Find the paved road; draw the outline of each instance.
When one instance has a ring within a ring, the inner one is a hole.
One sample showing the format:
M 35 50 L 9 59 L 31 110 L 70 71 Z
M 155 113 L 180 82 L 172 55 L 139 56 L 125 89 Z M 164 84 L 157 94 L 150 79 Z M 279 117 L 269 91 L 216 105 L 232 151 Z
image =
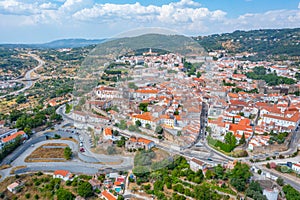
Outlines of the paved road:
M 298 191 L 300 191 L 300 179 L 295 177 L 292 177 L 292 175 L 280 173 L 275 170 L 271 170 L 263 166 L 256 166 L 259 168 L 263 171 L 269 172 L 269 173 L 278 177 L 280 177 L 284 180 L 285 184 L 289 184 L 290 185 Z
M 27 167 L 16 171 L 16 173 L 23 173 L 33 171 L 53 171 L 59 169 L 63 169 L 68 170 L 74 173 L 95 174 L 101 168 L 107 168 L 107 167 L 119 170 L 125 171 L 132 168 L 132 165 L 127 165 L 123 164 L 117 165 L 112 165 L 96 163 L 92 163 L 84 162 L 75 156 L 72 161 L 62 162 L 34 162 L 28 163 L 24 161 L 27 156 L 31 154 L 34 150 L 44 144 L 51 143 L 64 143 L 70 146 L 75 153 L 78 149 L 78 144 L 72 141 L 68 140 L 46 140 L 35 144 L 33 148 L 30 144 L 25 150 L 20 153 L 18 151 L 18 156 L 15 160 L 10 163 L 12 167 L 21 166 L 25 166 Z M 1 181 L 7 177 L 10 176 L 10 172 L 11 168 L 3 170 L 1 169 L 0 174 L 2 177 L 0 180 Z
M 46 137 L 44 136 L 37 136 L 39 137 L 34 137 L 30 139 L 20 146 L 10 154 L 4 159 L 1 161 L 1 165 L 11 164 L 11 162 L 12 162 L 16 159 L 22 154 L 23 154 L 25 150 L 31 147 L 31 145 L 33 145 L 39 142 L 45 141 L 46 139 Z
M 10 82 L 22 82 L 25 86 L 25 87 L 19 90 L 6 94 L 2 96 L 0 96 L 0 98 L 3 98 L 9 95 L 17 95 L 33 86 L 33 83 L 34 85 L 35 81 L 33 81 L 31 76 L 32 72 L 33 72 L 44 65 L 46 63 L 36 55 L 30 53 L 27 55 L 38 61 L 38 66 L 26 72 L 25 77 L 24 75 L 23 81 L 18 79 L 14 80 L 10 80 Z

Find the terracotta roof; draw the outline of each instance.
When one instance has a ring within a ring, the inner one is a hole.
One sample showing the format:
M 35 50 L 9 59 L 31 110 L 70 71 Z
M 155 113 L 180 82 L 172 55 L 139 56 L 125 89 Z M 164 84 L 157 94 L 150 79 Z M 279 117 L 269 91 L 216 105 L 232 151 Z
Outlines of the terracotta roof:
M 201 166 L 205 164 L 205 163 L 197 159 L 193 158 L 190 160 L 197 164 Z
M 25 132 L 24 131 L 21 131 L 17 132 L 7 137 L 2 139 L 2 142 L 5 143 L 9 142 L 13 140 L 18 136 L 20 135 L 21 136 L 25 134 Z
M 104 131 L 105 135 L 107 135 L 111 136 L 112 134 L 112 130 L 109 128 L 105 128 Z
M 294 115 L 290 118 L 278 116 L 265 114 L 264 117 L 266 117 L 280 120 L 287 121 L 298 122 L 300 119 L 300 114 L 298 113 Z
M 149 144 L 154 141 L 143 138 L 138 138 L 138 142 L 141 142 L 148 145 Z
M 108 200 L 117 200 L 117 198 L 111 194 L 111 193 L 106 190 L 105 189 L 102 193 L 103 196 Z
M 240 96 L 238 94 L 232 93 L 228 93 L 228 96 L 231 98 L 238 98 Z
M 133 117 L 136 118 L 145 120 L 150 121 L 154 121 L 154 120 L 150 112 L 145 112 L 142 114 L 134 114 Z
M 137 92 L 135 93 L 139 93 L 152 94 L 157 94 L 158 92 L 158 90 L 156 89 L 139 89 L 135 91 Z
M 120 186 L 122 183 L 118 181 L 117 181 L 113 183 L 115 184 L 113 185 Z
M 61 176 L 66 177 L 69 173 L 69 171 L 67 170 L 56 170 L 54 173 L 54 175 L 63 175 Z
M 300 163 L 296 163 L 298 164 L 292 164 L 295 165 L 293 166 L 300 167 Z

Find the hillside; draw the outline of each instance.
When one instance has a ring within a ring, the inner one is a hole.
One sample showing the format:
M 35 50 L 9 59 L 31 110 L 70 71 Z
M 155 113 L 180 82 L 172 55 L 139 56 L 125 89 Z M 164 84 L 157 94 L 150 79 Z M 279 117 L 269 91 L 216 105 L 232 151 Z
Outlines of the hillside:
M 300 53 L 300 28 L 296 28 L 294 29 L 268 29 L 262 30 L 240 31 L 236 31 L 232 33 L 217 34 L 206 36 L 199 36 L 194 38 L 208 51 L 225 50 L 229 53 L 242 53 L 246 52 L 251 53 L 257 53 L 257 57 L 264 58 L 280 58 L 278 57 L 293 59 L 299 59 Z
M 97 39 L 93 40 L 81 39 L 60 39 L 62 40 L 57 40 L 46 43 L 38 44 L 0 44 L 0 47 L 13 48 L 27 48 L 42 49 L 46 49 L 50 48 L 54 49 L 63 48 L 74 48 L 83 47 L 96 44 L 102 43 L 106 39 Z

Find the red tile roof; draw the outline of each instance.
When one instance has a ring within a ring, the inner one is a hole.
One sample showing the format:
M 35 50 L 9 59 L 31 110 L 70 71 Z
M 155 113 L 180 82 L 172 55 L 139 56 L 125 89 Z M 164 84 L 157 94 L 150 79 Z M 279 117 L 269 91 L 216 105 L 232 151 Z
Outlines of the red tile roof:
M 112 136 L 112 130 L 109 128 L 105 128 L 104 131 L 105 135 L 106 135 L 109 136 L 107 135 Z
M 108 200 L 117 200 L 117 198 L 111 194 L 111 193 L 106 190 L 105 189 L 102 193 L 103 196 Z
M 154 121 L 154 120 L 150 112 L 145 112 L 142 114 L 134 114 L 133 117 L 135 118 L 144 120 L 149 121 Z
M 2 142 L 5 143 L 9 142 L 15 139 L 16 137 L 20 135 L 21 136 L 22 136 L 26 133 L 24 131 L 21 131 L 17 132 L 7 137 L 2 139 Z
M 54 173 L 54 175 L 63 175 L 61 176 L 66 177 L 69 173 L 69 171 L 67 170 L 56 170 Z

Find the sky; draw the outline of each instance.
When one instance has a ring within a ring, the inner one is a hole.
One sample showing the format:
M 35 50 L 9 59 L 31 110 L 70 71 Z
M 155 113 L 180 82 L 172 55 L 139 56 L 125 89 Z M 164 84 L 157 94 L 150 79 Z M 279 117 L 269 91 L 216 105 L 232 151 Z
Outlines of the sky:
M 179 0 L 175 1 L 167 0 L 158 0 L 154 1 L 148 0 L 59 0 L 0 0 L 0 43 L 42 43 L 52 41 L 58 39 L 75 38 L 98 39 L 115 37 L 120 34 L 128 31 L 145 27 L 159 27 L 169 29 L 181 34 L 190 36 L 207 35 L 217 33 L 232 32 L 236 30 L 248 30 L 274 28 L 300 28 L 300 0 Z

